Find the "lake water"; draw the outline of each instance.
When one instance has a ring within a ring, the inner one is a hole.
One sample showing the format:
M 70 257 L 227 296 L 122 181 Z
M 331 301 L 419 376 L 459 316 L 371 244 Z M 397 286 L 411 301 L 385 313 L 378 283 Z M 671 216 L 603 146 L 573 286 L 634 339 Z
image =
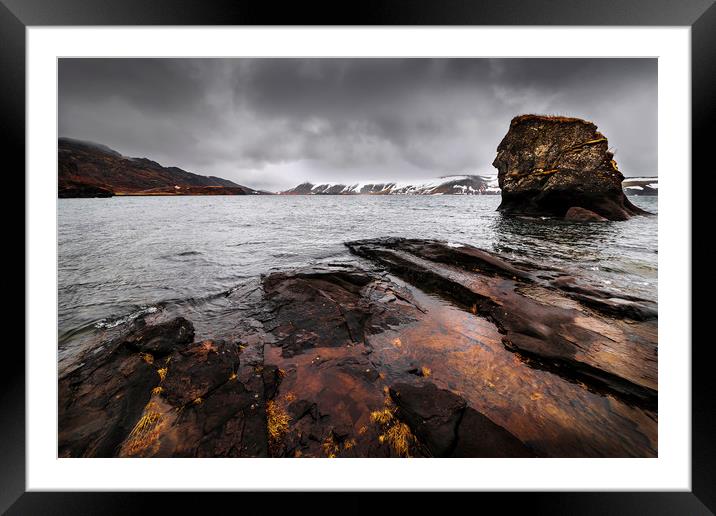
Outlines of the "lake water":
M 173 308 L 178 313 L 190 305 L 194 323 L 219 295 L 249 284 L 270 270 L 355 261 L 343 245 L 344 241 L 385 236 L 440 239 L 469 244 L 512 257 L 525 259 L 572 271 L 599 285 L 657 301 L 657 217 L 634 217 L 630 221 L 584 224 L 550 220 L 529 220 L 503 216 L 496 212 L 500 196 L 210 196 L 202 197 L 118 197 L 106 199 L 58 199 L 58 328 L 60 357 L 73 349 L 73 342 L 96 331 L 121 325 L 137 315 Z M 634 197 L 631 201 L 650 212 L 657 213 L 657 197 Z

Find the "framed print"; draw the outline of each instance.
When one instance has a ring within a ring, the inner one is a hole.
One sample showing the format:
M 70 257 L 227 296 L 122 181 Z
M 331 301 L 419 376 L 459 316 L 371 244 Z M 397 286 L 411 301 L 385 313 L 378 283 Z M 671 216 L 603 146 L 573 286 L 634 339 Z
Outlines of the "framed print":
M 364 4 L 351 20 L 318 3 L 284 10 L 248 3 L 210 6 L 177 2 L 133 6 L 68 0 L 58 3 L 5 1 L 1 7 L 5 138 L 26 175 L 25 350 L 15 348 L 3 393 L 3 508 L 11 513 L 126 512 L 147 502 L 115 491 L 352 491 L 356 510 L 370 510 L 379 491 L 467 491 L 495 497 L 511 508 L 528 505 L 539 512 L 630 512 L 709 514 L 714 510 L 712 415 L 706 349 L 693 331 L 701 307 L 692 301 L 693 231 L 698 176 L 712 132 L 715 10 L 711 2 L 611 2 L 596 4 L 521 2 Z

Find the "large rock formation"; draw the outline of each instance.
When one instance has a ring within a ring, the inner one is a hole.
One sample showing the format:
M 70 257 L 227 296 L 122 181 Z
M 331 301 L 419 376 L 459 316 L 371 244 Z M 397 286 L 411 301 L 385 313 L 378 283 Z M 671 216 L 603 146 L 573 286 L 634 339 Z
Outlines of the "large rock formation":
M 555 116 L 521 115 L 512 120 L 507 134 L 499 145 L 493 165 L 498 169 L 499 185 L 502 191 L 502 201 L 498 209 L 503 212 L 522 215 L 563 217 L 571 207 L 577 207 L 589 210 L 609 220 L 625 220 L 634 215 L 646 213 L 628 200 L 621 187 L 624 177 L 618 168 L 605 136 L 597 130 L 597 126 L 587 120 Z

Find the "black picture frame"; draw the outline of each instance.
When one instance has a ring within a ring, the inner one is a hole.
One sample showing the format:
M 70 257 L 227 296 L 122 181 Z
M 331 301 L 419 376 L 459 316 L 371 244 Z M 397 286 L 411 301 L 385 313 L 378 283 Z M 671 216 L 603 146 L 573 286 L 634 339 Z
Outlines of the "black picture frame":
M 714 139 L 716 104 L 712 92 L 716 90 L 716 7 L 713 0 L 480 0 L 364 0 L 359 3 L 317 1 L 280 4 L 274 1 L 220 0 L 0 0 L 0 138 L 11 165 L 3 168 L 19 182 L 10 194 L 23 191 L 23 202 L 27 195 L 19 170 L 25 170 L 25 31 L 28 26 L 133 25 L 536 25 L 691 26 L 692 116 L 692 168 L 703 174 L 710 173 L 714 163 L 707 161 Z M 711 383 L 713 361 L 709 359 L 711 340 L 698 340 L 694 331 L 692 339 L 692 492 L 527 493 L 479 493 L 480 502 L 498 503 L 501 511 L 518 509 L 555 514 L 712 514 L 716 509 L 716 455 L 714 411 Z M 4 370 L 0 378 L 0 470 L 0 510 L 12 514 L 125 514 L 146 512 L 152 502 L 160 501 L 164 513 L 178 508 L 207 507 L 206 494 L 158 494 L 25 492 L 25 353 L 15 337 L 4 345 Z M 238 507 L 250 502 L 273 512 L 304 506 L 322 505 L 315 493 L 299 503 L 281 494 L 272 494 L 270 505 L 266 504 L 266 494 L 227 494 L 217 495 Z M 693 222 L 692 273 L 700 267 L 694 245 L 700 241 L 696 223 L 705 219 L 705 189 L 692 187 L 692 218 Z M 697 294 L 710 290 L 710 277 L 692 285 L 692 320 L 696 330 L 707 319 L 708 303 L 696 304 Z M 341 506 L 341 511 L 366 512 L 377 506 L 375 498 L 383 495 L 354 493 Z M 409 494 L 412 507 L 424 507 L 424 494 Z M 4 207 L 7 221 L 17 219 L 17 208 Z M 450 502 L 480 507 L 463 499 Z

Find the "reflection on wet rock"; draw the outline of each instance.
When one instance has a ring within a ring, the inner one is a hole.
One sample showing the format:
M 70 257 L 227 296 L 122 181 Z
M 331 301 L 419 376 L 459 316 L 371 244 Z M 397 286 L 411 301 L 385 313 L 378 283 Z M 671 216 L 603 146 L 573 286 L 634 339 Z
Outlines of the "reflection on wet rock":
M 422 240 L 382 239 L 347 243 L 357 257 L 356 263 L 277 271 L 211 300 L 212 315 L 196 327 L 170 310 L 143 315 L 89 348 L 60 376 L 60 457 L 144 457 L 492 457 L 566 456 L 647 457 L 656 456 L 656 304 L 633 297 L 621 297 L 572 275 L 523 260 L 515 261 L 465 245 Z

